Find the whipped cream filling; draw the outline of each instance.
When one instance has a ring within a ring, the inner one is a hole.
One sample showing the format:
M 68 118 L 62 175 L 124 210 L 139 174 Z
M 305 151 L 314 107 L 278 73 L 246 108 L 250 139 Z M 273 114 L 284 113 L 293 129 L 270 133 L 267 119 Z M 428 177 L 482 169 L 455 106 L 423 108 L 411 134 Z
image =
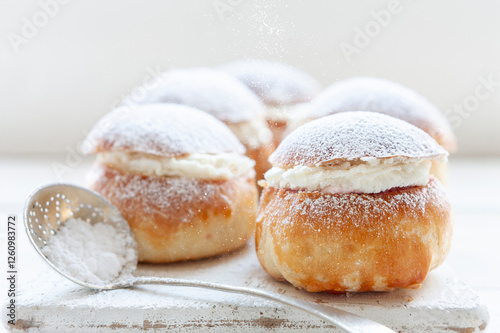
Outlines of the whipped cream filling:
M 223 180 L 246 175 L 253 171 L 255 163 L 252 159 L 242 155 L 231 153 L 211 154 L 192 154 L 181 157 L 162 157 L 139 153 L 111 152 L 107 152 L 98 154 L 98 162 L 127 171 L 156 176 L 174 176 L 212 180 Z
M 236 136 L 247 148 L 251 148 L 255 149 L 268 144 L 272 141 L 272 133 L 264 119 L 260 118 L 256 118 L 247 122 L 227 124 L 230 129 Z
M 276 106 L 274 105 L 266 105 L 266 119 L 273 121 L 283 121 L 287 122 L 297 118 L 303 112 L 304 108 L 307 103 L 297 103 L 299 104 L 281 105 Z
M 381 160 L 375 159 L 367 159 L 362 163 L 353 164 L 348 162 L 335 166 L 298 166 L 288 169 L 274 167 L 267 171 L 264 176 L 268 186 L 273 187 L 291 189 L 304 189 L 310 191 L 320 191 L 328 193 L 377 193 L 397 187 L 416 186 L 425 186 L 429 181 L 430 161 L 426 160 L 403 162 L 392 159 Z

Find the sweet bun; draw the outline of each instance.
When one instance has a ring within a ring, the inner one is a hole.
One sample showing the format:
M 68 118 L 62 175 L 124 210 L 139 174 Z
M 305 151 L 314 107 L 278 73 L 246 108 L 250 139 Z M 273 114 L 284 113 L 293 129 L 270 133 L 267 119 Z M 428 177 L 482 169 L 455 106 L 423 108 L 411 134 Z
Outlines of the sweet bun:
M 132 105 L 156 103 L 173 103 L 191 106 L 208 113 L 225 123 L 245 146 L 247 150 L 247 155 L 256 161 L 256 167 L 257 179 L 261 179 L 264 172 L 271 167 L 267 160 L 274 147 L 272 143 L 272 134 L 264 118 L 264 106 L 257 96 L 243 84 L 231 76 L 223 72 L 207 68 L 189 68 L 187 69 L 175 69 L 164 72 L 150 82 L 144 85 L 143 94 L 138 96 L 132 94 L 123 101 L 124 105 Z
M 89 187 L 101 194 L 117 207 L 128 222 L 137 242 L 139 261 L 151 263 L 163 263 L 202 258 L 228 252 L 243 246 L 253 233 L 257 201 L 257 190 L 255 184 L 254 162 L 243 155 L 245 149 L 231 131 L 224 124 L 208 114 L 190 107 L 172 104 L 152 104 L 133 107 L 121 107 L 103 117 L 90 132 L 82 148 L 87 153 L 97 153 L 98 157 L 88 176 Z
M 409 122 L 427 133 L 449 152 L 456 152 L 456 139 L 448 122 L 439 110 L 425 98 L 414 91 L 398 83 L 379 78 L 369 77 L 354 77 L 336 83 L 327 88 L 311 102 L 301 123 L 328 115 L 349 111 L 369 111 L 381 113 Z M 443 183 L 447 183 L 447 163 L 433 162 L 432 173 Z
M 308 102 L 320 91 L 321 87 L 316 80 L 306 73 L 292 66 L 282 63 L 266 60 L 246 59 L 232 62 L 221 66 L 220 69 L 232 75 L 242 82 L 251 89 L 259 96 L 266 106 L 266 116 L 269 126 L 273 132 L 273 139 L 276 146 L 281 142 L 292 118 L 301 113 L 303 104 Z
M 439 181 L 429 173 L 431 160 L 445 161 L 448 153 L 425 132 L 404 121 L 375 112 L 346 112 L 325 117 L 303 125 L 286 137 L 270 158 L 273 167 L 265 175 L 266 180 L 259 183 L 264 187 L 257 217 L 256 234 L 256 249 L 261 265 L 275 279 L 288 281 L 297 287 L 316 292 L 322 291 L 341 292 L 386 291 L 401 288 L 418 288 L 428 273 L 444 260 L 450 248 L 452 231 L 452 219 L 451 206 Z

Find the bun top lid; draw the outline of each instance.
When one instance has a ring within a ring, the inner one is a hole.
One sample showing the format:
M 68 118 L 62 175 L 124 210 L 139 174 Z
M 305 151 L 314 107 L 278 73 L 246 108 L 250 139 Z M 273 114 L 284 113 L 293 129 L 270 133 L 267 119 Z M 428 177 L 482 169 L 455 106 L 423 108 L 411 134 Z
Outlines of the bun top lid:
M 320 91 L 321 87 L 319 83 L 312 77 L 306 73 L 294 67 L 287 64 L 266 60 L 248 59 L 231 62 L 222 66 L 221 65 L 220 69 L 234 76 L 255 92 L 261 99 L 264 103 L 272 105 L 285 105 L 308 102 Z
M 327 88 L 313 100 L 309 106 L 309 112 L 307 116 L 314 119 L 328 115 L 348 111 L 369 111 L 383 113 L 408 122 L 422 129 L 439 142 L 442 146 L 451 151 L 456 150 L 456 140 L 448 122 L 439 110 L 425 98 L 414 91 L 400 84 L 385 79 L 369 77 L 354 77 L 336 83 Z
M 399 161 L 406 162 L 428 159 L 445 160 L 448 154 L 435 140 L 422 130 L 404 121 L 379 113 L 358 111 L 360 112 L 344 112 L 314 120 L 298 128 L 283 140 L 274 153 L 270 156 L 269 161 L 275 166 L 286 168 L 297 166 L 328 166 L 337 165 L 345 162 L 358 163 L 370 162 L 376 159 L 383 159 L 394 158 Z
M 250 121 L 264 112 L 264 106 L 258 97 L 247 87 L 238 80 L 224 72 L 206 68 L 188 68 L 184 69 L 173 69 L 162 73 L 143 86 L 144 93 L 142 97 L 129 96 L 122 103 L 128 105 L 159 103 L 173 103 L 187 105 L 209 113 L 218 119 L 226 123 L 237 123 Z
M 82 145 L 81 150 L 87 154 L 102 152 L 115 152 L 144 153 L 164 157 L 170 157 L 183 156 L 195 153 L 215 154 L 222 153 L 236 153 L 243 154 L 246 150 L 226 125 L 209 114 L 187 106 L 172 104 L 151 104 L 132 107 L 120 107 L 105 115 L 93 128 Z

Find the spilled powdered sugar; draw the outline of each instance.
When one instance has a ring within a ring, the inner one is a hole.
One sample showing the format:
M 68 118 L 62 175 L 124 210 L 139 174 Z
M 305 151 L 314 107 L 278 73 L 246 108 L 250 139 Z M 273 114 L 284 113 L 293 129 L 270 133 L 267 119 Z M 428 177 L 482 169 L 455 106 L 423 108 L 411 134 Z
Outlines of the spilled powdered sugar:
M 128 105 L 158 103 L 173 103 L 187 105 L 209 113 L 221 121 L 228 123 L 236 123 L 249 121 L 262 114 L 264 110 L 263 105 L 257 96 L 243 84 L 233 77 L 223 72 L 207 68 L 188 68 L 186 69 L 175 69 L 167 71 L 159 75 L 155 80 L 159 85 L 155 88 L 147 90 L 147 94 L 141 99 L 125 99 L 123 104 Z
M 105 285 L 118 277 L 126 264 L 135 258 L 135 251 L 129 245 L 132 241 L 131 236 L 126 233 L 118 231 L 112 224 L 99 223 L 91 224 L 81 219 L 75 218 L 70 218 L 63 224 L 42 249 L 43 254 L 57 267 L 68 275 L 78 280 L 95 285 Z
M 402 160 L 415 159 L 431 159 L 446 160 L 447 152 L 432 138 L 422 130 L 404 121 L 383 114 L 371 112 L 343 112 L 318 119 L 310 122 L 298 128 L 284 139 L 269 159 L 273 165 L 289 167 L 297 165 L 310 166 L 319 166 L 326 163 L 336 164 L 347 161 L 367 162 L 371 160 L 378 159 L 398 157 Z
M 250 88 L 261 98 L 264 103 L 274 105 L 285 105 L 306 102 L 310 101 L 320 90 L 321 86 L 316 80 L 306 73 L 292 66 L 282 63 L 265 60 L 247 59 L 229 63 L 220 67 L 220 69 L 234 76 Z

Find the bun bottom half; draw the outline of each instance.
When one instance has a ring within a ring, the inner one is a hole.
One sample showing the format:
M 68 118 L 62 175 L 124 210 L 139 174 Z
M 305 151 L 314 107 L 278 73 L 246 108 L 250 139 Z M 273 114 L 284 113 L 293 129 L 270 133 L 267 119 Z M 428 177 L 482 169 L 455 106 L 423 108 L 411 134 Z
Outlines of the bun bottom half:
M 139 261 L 147 263 L 165 263 L 197 259 L 222 254 L 243 247 L 254 231 L 257 196 L 254 176 L 235 178 L 228 180 L 208 180 L 173 177 L 149 176 L 120 170 L 97 162 L 89 175 L 89 187 L 107 198 L 121 213 L 128 222 L 137 242 Z
M 273 144 L 276 148 L 277 147 L 288 133 L 287 131 L 288 127 L 288 121 L 284 120 L 267 119 L 267 122 L 273 136 Z
M 295 286 L 313 292 L 329 291 L 334 292 L 388 291 L 398 288 L 418 288 L 429 272 L 443 262 L 450 249 L 452 233 L 452 214 L 450 205 L 438 180 L 433 179 L 425 186 L 392 189 L 378 194 L 333 194 L 272 188 L 267 186 L 263 191 L 256 227 L 256 251 L 262 267 L 275 279 L 289 282 Z
M 248 147 L 245 155 L 255 161 L 255 167 L 254 167 L 256 174 L 256 180 L 264 179 L 264 173 L 268 171 L 272 167 L 268 160 L 269 157 L 273 151 L 273 147 L 271 143 L 270 144 L 261 146 L 257 148 Z

